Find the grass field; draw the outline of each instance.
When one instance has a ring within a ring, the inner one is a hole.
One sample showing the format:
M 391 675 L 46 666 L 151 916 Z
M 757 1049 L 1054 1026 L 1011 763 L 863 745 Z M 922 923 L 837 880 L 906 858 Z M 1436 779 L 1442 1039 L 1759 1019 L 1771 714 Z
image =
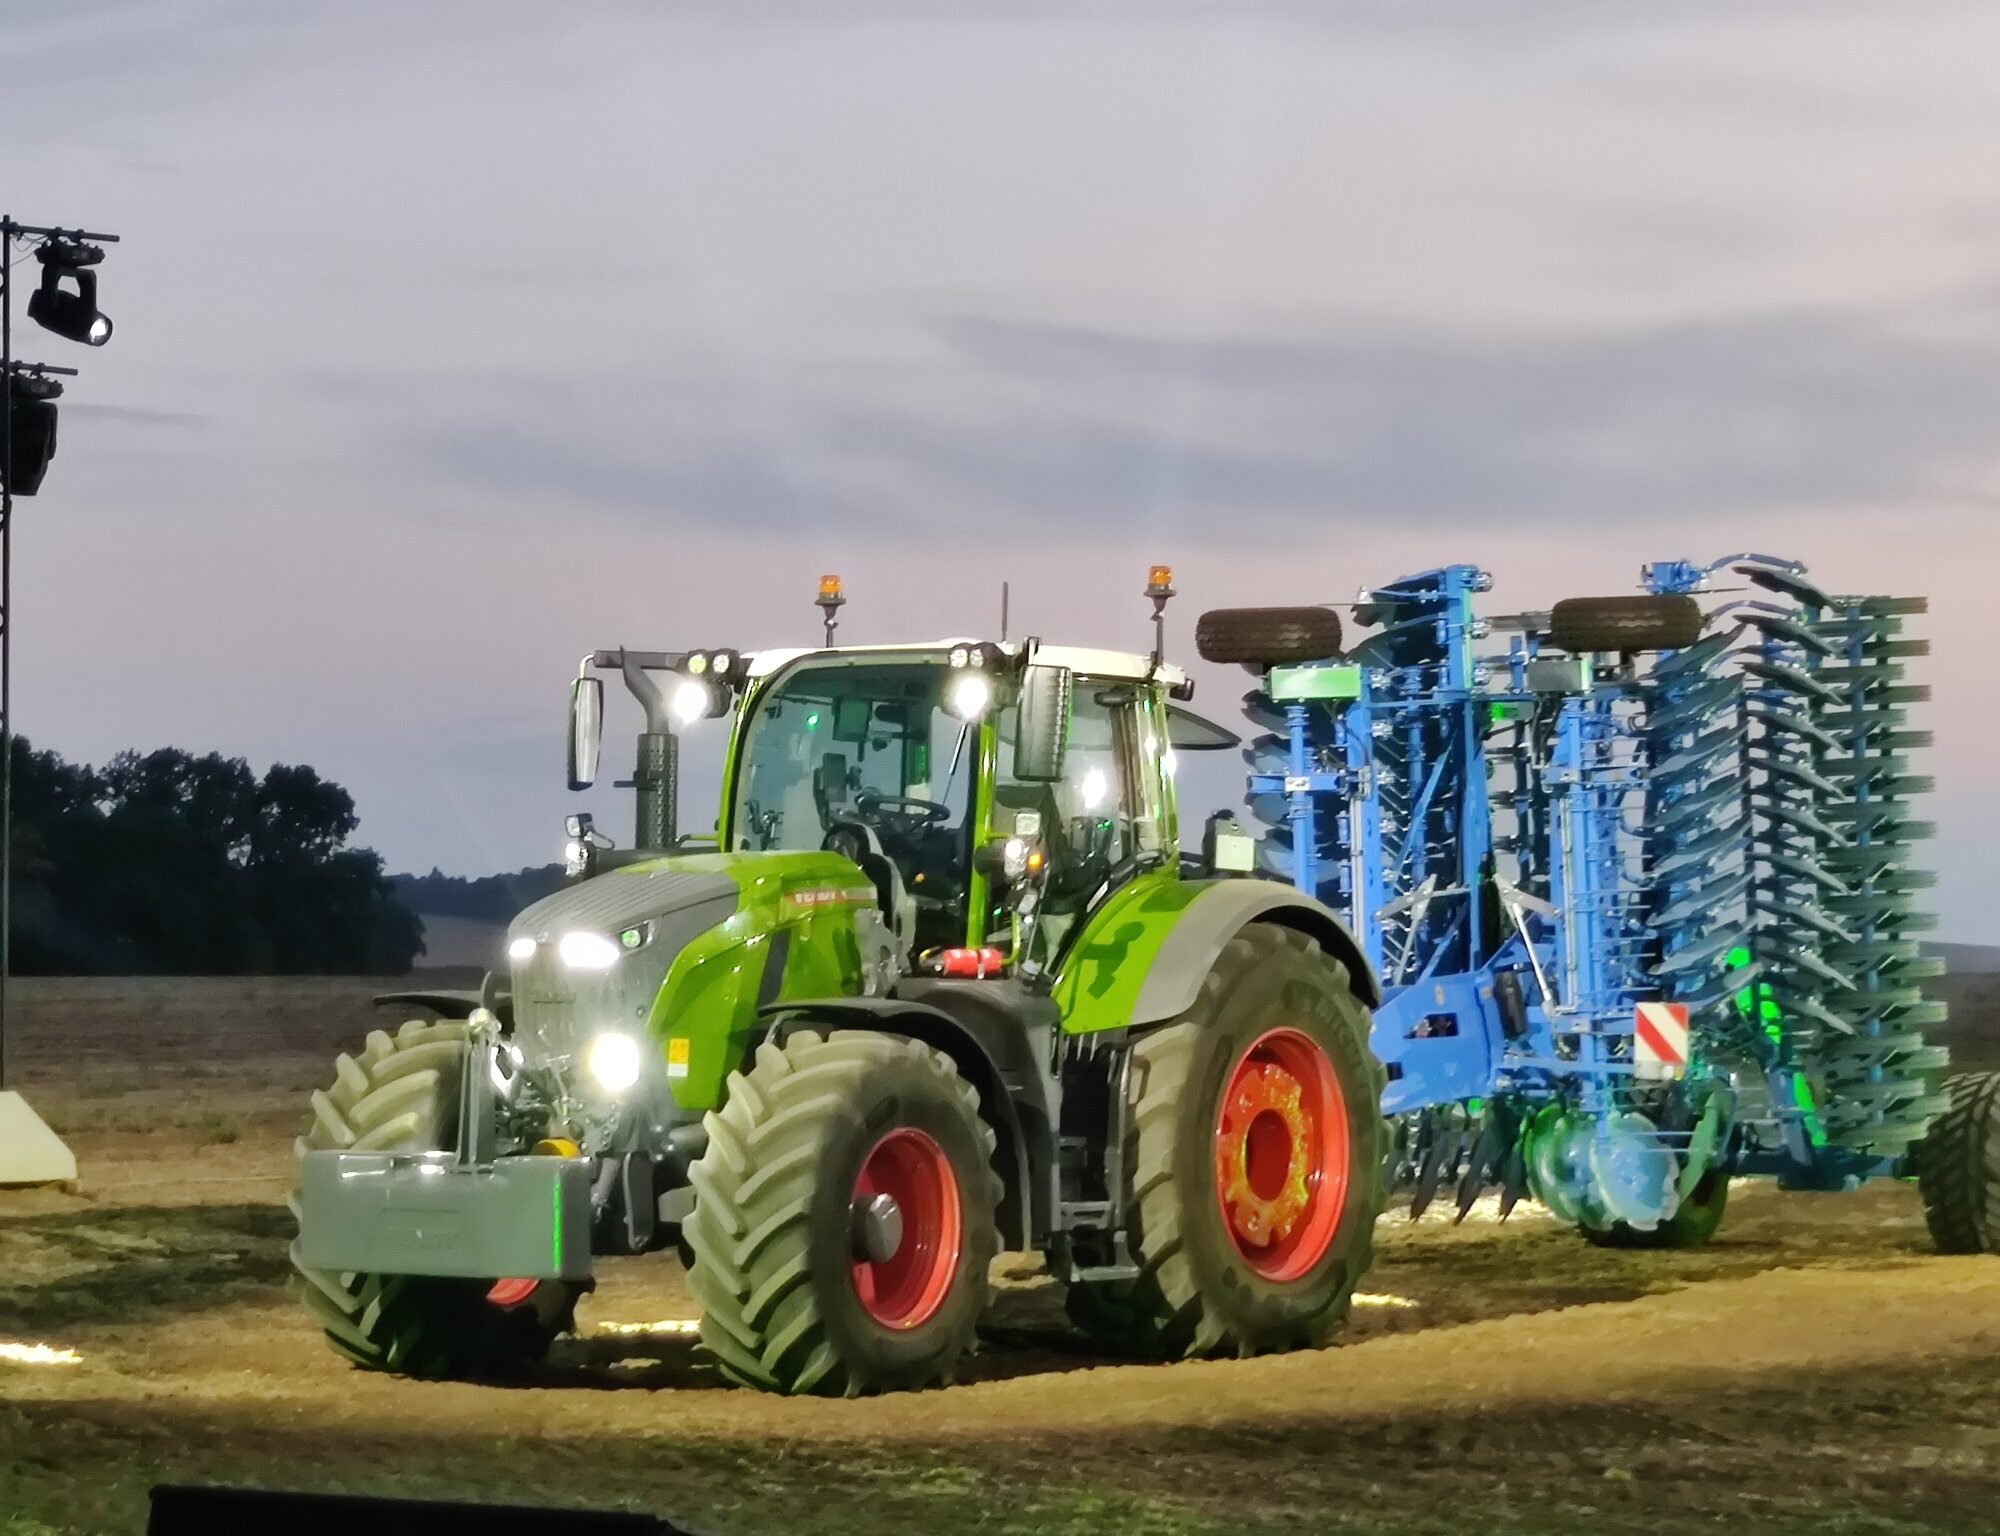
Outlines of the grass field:
M 0 1359 L 0 1533 L 140 1532 L 151 1483 L 184 1480 L 644 1508 L 712 1532 L 1248 1533 L 1349 1532 L 1985 1531 L 2000 1507 L 2000 1261 L 1930 1256 L 1912 1191 L 1892 1184 L 1840 1197 L 1791 1197 L 1746 1185 L 1710 1249 L 1666 1255 L 1596 1251 L 1526 1208 L 1507 1223 L 1391 1222 L 1352 1329 L 1335 1348 L 1291 1357 L 1162 1367 L 1095 1357 L 1062 1321 L 1059 1292 L 1029 1260 L 1002 1260 L 1000 1297 L 968 1384 L 950 1390 L 849 1403 L 773 1399 L 727 1388 L 695 1351 L 679 1268 L 667 1257 L 612 1262 L 545 1371 L 509 1388 L 408 1383 L 352 1371 L 324 1349 L 284 1290 L 291 1136 L 333 1056 L 376 1024 L 365 981 L 137 981 L 18 983 L 14 1076 L 80 1154 L 79 1191 L 0 1191 L 0 1343 L 47 1345 L 52 1362 Z M 2000 976 L 1953 982 L 1959 1052 L 1994 1066 Z

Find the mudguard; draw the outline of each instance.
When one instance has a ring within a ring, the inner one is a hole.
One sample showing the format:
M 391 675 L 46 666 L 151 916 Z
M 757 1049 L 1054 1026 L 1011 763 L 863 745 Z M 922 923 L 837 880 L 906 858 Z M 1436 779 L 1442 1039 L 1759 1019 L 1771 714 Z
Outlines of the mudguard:
M 1372 1010 L 1382 1005 L 1381 986 L 1359 942 L 1332 909 L 1286 884 L 1264 879 L 1227 879 L 1210 882 L 1179 916 L 1170 936 L 1147 970 L 1131 1019 L 1135 1026 L 1165 1022 L 1179 1016 L 1194 1003 L 1203 981 L 1228 943 L 1247 925 L 1258 922 L 1272 923 L 1303 932 L 1346 967 L 1357 995 Z

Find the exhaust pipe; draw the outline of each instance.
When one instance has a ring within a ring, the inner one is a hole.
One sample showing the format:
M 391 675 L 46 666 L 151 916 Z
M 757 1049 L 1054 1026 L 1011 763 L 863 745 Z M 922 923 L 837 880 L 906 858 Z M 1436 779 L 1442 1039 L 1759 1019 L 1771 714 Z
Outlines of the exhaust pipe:
M 632 654 L 622 650 L 617 654 L 625 685 L 644 710 L 647 728 L 638 738 L 634 778 L 635 800 L 635 848 L 671 852 L 677 841 L 678 743 L 672 733 L 670 718 L 661 690 Z

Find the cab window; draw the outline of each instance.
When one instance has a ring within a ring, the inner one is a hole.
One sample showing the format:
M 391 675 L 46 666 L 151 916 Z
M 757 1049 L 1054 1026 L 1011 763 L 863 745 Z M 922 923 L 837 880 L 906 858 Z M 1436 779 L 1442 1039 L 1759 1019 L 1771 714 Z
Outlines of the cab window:
M 949 671 L 939 662 L 833 661 L 802 664 L 779 678 L 753 708 L 739 762 L 730 824 L 733 847 L 753 851 L 834 849 L 854 859 L 876 882 L 892 927 L 913 951 L 964 940 L 971 787 L 976 767 L 977 733 L 946 711 L 942 702 Z
M 1099 887 L 1121 866 L 1157 848 L 1157 838 L 1142 835 L 1149 807 L 1139 766 L 1139 692 L 1133 685 L 1081 678 L 1075 684 L 1068 751 L 1062 781 L 1051 784 L 1021 782 L 1012 775 L 1013 711 L 1003 712 L 998 721 L 1001 746 L 994 796 L 995 835 L 1003 837 L 1016 833 L 1018 817 L 1025 812 L 1039 818 L 1040 836 L 1048 856 L 1037 948 L 1046 963 Z

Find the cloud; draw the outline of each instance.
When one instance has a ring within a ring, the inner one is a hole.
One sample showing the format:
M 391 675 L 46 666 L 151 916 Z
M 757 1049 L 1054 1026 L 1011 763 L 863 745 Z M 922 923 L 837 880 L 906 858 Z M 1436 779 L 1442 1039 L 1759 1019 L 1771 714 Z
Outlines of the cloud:
M 65 415 L 90 417 L 115 424 L 175 430 L 188 430 L 206 427 L 215 419 L 210 414 L 172 411 L 89 401 L 73 401 L 65 399 L 60 407 Z
M 1515 519 L 1575 526 L 1871 506 L 1911 499 L 1978 500 L 1990 494 L 1991 424 L 2000 417 L 2000 339 L 1968 326 L 1947 333 L 1897 315 L 1798 309 L 1640 327 L 1558 331 L 1426 330 L 1356 321 L 1286 334 L 1173 335 L 966 313 L 912 323 L 936 345 L 905 369 L 818 367 L 845 381 L 840 389 L 795 390 L 781 431 L 746 398 L 669 379 L 613 385 L 601 406 L 561 386 L 489 379 L 469 404 L 454 405 L 449 391 L 406 385 L 389 400 L 431 399 L 429 412 L 395 411 L 373 427 L 417 470 L 465 490 L 559 496 L 609 514 L 771 529 L 832 517 L 858 532 L 909 533 L 936 526 L 942 508 L 1042 530 L 1085 523 L 1104 532 L 1141 527 L 1194 540 L 1309 517 L 1392 517 L 1439 529 Z
M 1173 338 L 977 317 L 950 319 L 940 328 L 966 357 L 1025 386 L 1022 395 L 1075 402 L 1074 412 L 1005 424 L 1006 453 L 972 451 L 981 434 L 931 451 L 985 479 L 1023 468 L 1049 510 L 1059 510 L 1064 465 L 1131 490 L 1169 463 L 1176 496 L 1190 507 L 1282 515 L 1314 505 L 1457 523 L 1516 514 L 1576 520 L 1867 505 L 1909 497 L 1981 493 L 2000 396 L 2000 341 L 1990 334 L 1925 334 L 1897 317 L 1806 309 L 1585 332 L 1437 333 L 1356 324 L 1325 336 Z M 1182 384 L 1199 398 L 1162 427 L 1117 406 L 1158 399 Z
M 17 695 L 25 724 L 80 757 L 159 740 L 321 765 L 361 798 L 365 835 L 398 864 L 476 871 L 544 857 L 562 808 L 555 725 L 573 657 L 592 644 L 810 640 L 812 576 L 841 569 L 855 594 L 842 635 L 880 641 L 972 623 L 1011 577 L 1016 623 L 1098 644 L 1144 639 L 1132 561 L 1174 558 L 1189 605 L 1327 596 L 1447 559 L 1489 563 L 1509 607 L 1629 586 L 1642 559 L 1759 544 L 1804 557 L 1831 582 L 1933 592 L 1947 907 L 1973 915 L 2000 842 L 1983 817 L 1998 761 L 1982 700 L 2000 355 L 1990 71 L 2000 12 L 1954 0 L 1695 0 L 1668 8 L 1567 0 L 1168 1 L 620 0 L 560 8 L 525 0 L 78 0 L 12 8 L 0 40 L 12 122 L 7 198 L 17 213 L 120 231 L 105 283 L 119 333 L 69 391 L 62 456 L 19 540 Z

